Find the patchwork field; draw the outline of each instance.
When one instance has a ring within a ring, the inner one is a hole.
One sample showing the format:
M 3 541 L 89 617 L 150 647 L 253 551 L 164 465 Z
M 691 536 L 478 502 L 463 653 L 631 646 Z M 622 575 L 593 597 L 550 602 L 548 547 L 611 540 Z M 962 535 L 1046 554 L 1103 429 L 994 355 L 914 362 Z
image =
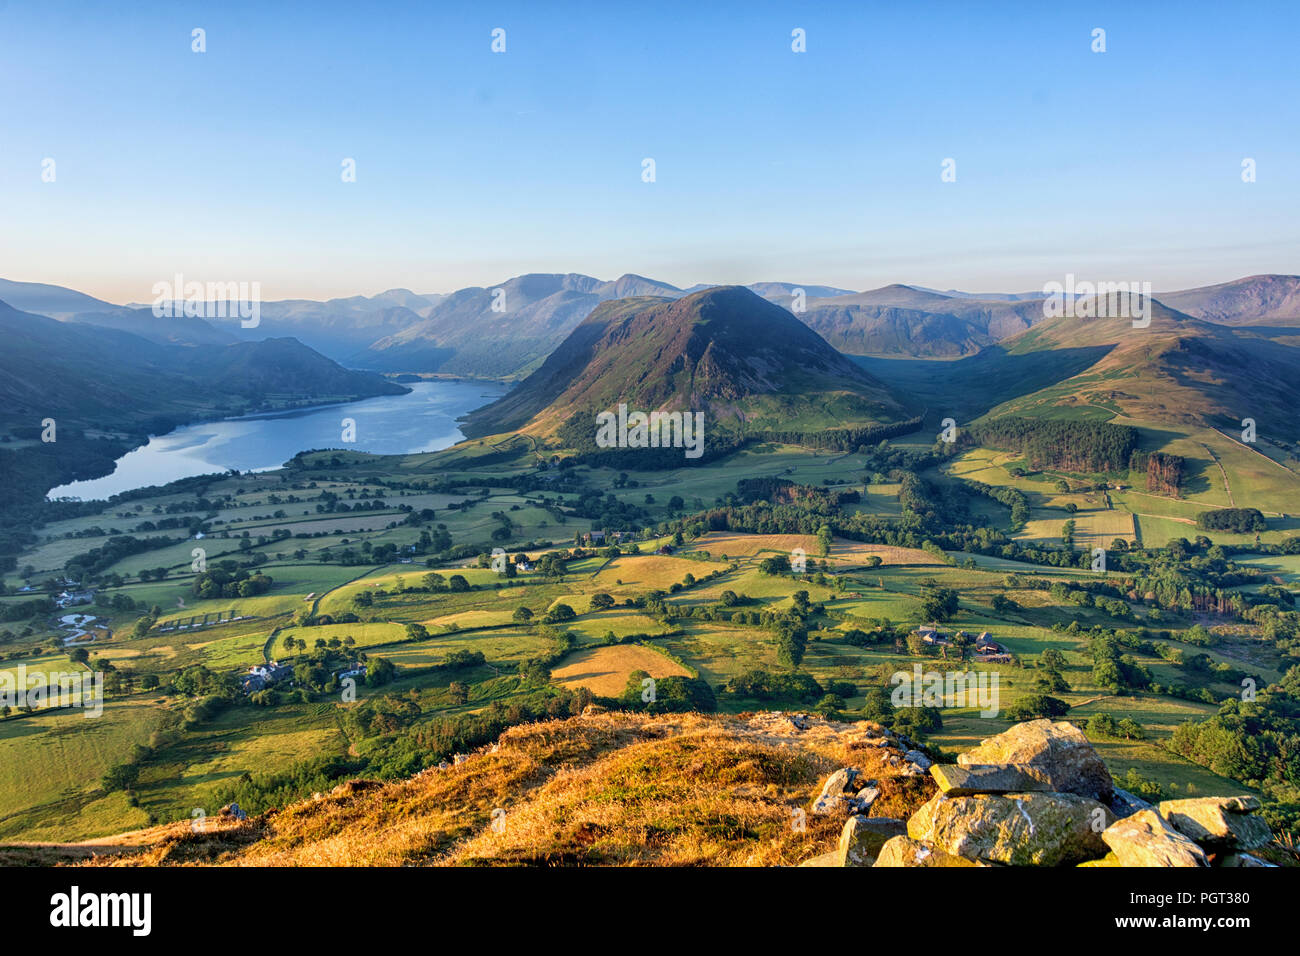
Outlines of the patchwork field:
M 636 645 L 613 645 L 578 651 L 568 657 L 562 666 L 553 670 L 552 677 L 560 685 L 571 688 L 586 687 L 598 695 L 614 697 L 622 693 L 627 683 L 628 676 L 635 671 L 644 671 L 655 679 L 673 676 L 692 676 L 686 668 L 650 648 Z
M 979 666 L 998 677 L 1001 709 L 1036 693 L 1037 663 L 1048 647 L 1065 653 L 1069 719 L 1083 722 L 1099 709 L 1140 721 L 1147 740 L 1099 742 L 1116 773 L 1132 768 L 1178 793 L 1239 792 L 1242 786 L 1175 757 L 1161 746 L 1179 724 L 1215 713 L 1216 705 L 1143 692 L 1118 697 L 1094 685 L 1088 629 L 1125 626 L 1097 608 L 1062 603 L 1046 589 L 1008 589 L 1008 574 L 1076 582 L 1096 575 L 983 555 L 931 551 L 833 538 L 823 558 L 816 535 L 715 532 L 695 536 L 682 517 L 736 493 L 736 478 L 765 475 L 864 494 L 845 514 L 901 519 L 898 481 L 884 481 L 866 454 L 821 454 L 781 445 L 754 447 L 725 462 L 642 474 L 584 466 L 532 471 L 472 443 L 451 452 L 387 459 L 363 456 L 282 479 L 265 474 L 214 479 L 209 530 L 201 540 L 173 528 L 172 543 L 116 561 L 92 611 L 106 628 L 88 648 L 91 667 L 112 665 L 130 684 L 110 694 L 103 719 L 44 712 L 0 719 L 0 835 L 10 839 L 74 839 L 187 817 L 252 778 L 278 794 L 329 789 L 333 782 L 302 769 L 334 757 L 377 774 L 405 774 L 473 745 L 475 722 L 533 720 L 577 687 L 614 698 L 634 671 L 706 681 L 723 711 L 812 709 L 820 698 L 751 700 L 730 694 L 727 683 L 752 671 L 812 676 L 823 689 L 836 684 L 847 719 L 857 719 L 872 688 L 891 691 L 895 674 L 960 666 L 948 653 L 912 655 L 904 637 L 927 619 L 922 597 L 928 587 L 953 589 L 958 606 L 943 628 L 992 632 L 1018 663 Z M 1088 491 L 1076 476 L 1011 476 L 1015 457 L 978 448 L 924 474 L 937 485 L 967 479 L 1022 489 L 1031 502 L 1030 522 L 1016 539 L 1056 543 L 1068 518 L 1075 522 L 1075 548 L 1196 537 L 1195 516 L 1215 500 L 1212 486 L 1177 500 L 1133 490 Z M 99 514 L 52 522 L 30 550 L 30 573 L 8 575 L 10 587 L 60 570 L 69 558 L 187 505 L 187 495 L 168 493 Z M 232 681 L 268 659 L 318 667 L 321 684 L 313 689 L 286 682 L 258 702 L 238 693 L 209 713 L 200 705 L 211 690 L 182 689 L 195 674 Z M 273 578 L 271 591 L 251 598 L 196 599 L 189 552 L 204 546 L 209 566 L 227 557 Z M 638 510 L 637 554 L 587 551 L 547 577 L 535 568 L 544 552 L 572 548 L 589 529 L 615 529 L 609 501 Z M 5 673 L 22 661 L 57 669 L 73 666 L 54 617 L 7 626 Z M 1255 627 L 1204 651 L 1211 662 L 1250 668 L 1265 681 L 1281 677 L 1287 661 Z M 1006 719 L 951 705 L 929 743 L 959 750 L 1006 727 Z M 357 686 L 355 701 L 322 690 L 329 677 L 352 662 L 377 659 L 395 668 L 387 684 Z M 1266 487 L 1270 467 L 1219 437 L 1228 482 Z M 1191 683 L 1228 696 L 1234 687 L 1210 676 L 1199 680 L 1163 658 L 1138 657 L 1160 683 Z M 1300 556 L 1256 554 L 1240 559 L 1289 587 L 1300 573 Z M 800 620 L 808 637 L 797 669 L 782 661 L 776 623 Z M 497 547 L 527 554 L 534 567 L 510 579 L 479 563 Z M 811 562 L 808 573 L 781 577 L 758 570 L 763 559 L 798 550 Z M 858 647 L 844 640 L 849 631 L 872 631 L 883 621 L 898 637 Z M 975 497 L 972 513 L 1005 528 L 1007 508 Z M 315 508 L 382 497 L 380 511 L 321 513 Z M 104 776 L 126 764 L 140 771 L 128 790 L 107 785 Z M 450 473 L 462 482 L 453 494 L 406 486 L 407 481 L 443 481 Z M 933 436 L 919 434 L 890 445 L 920 455 L 932 447 Z M 1174 614 L 1164 621 L 1170 645 L 1195 620 Z M 1300 519 L 1278 515 L 1264 539 L 1280 540 Z M 543 487 L 523 493 L 503 483 L 527 474 Z M 413 641 L 406 625 L 424 624 L 430 637 Z M 1010 610 L 992 612 L 998 595 L 1015 598 Z M 0 608 L 18 607 L 22 594 L 0 596 Z M 175 629 L 205 614 L 208 626 Z M 99 528 L 103 536 L 64 538 Z M 433 508 L 431 517 L 399 509 Z

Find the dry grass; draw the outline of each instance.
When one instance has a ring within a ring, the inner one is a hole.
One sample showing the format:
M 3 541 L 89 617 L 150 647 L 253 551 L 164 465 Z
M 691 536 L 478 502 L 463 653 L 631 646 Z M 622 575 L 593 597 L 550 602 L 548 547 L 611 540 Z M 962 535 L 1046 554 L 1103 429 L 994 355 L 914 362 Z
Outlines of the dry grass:
M 899 778 L 868 739 L 880 729 L 873 724 L 833 724 L 816 718 L 801 732 L 782 714 L 707 716 L 695 714 L 659 716 L 604 712 L 512 728 L 494 745 L 445 770 L 432 769 L 400 783 L 353 781 L 317 798 L 235 825 L 195 834 L 182 823 L 101 842 L 103 855 L 88 860 L 86 846 L 41 847 L 40 862 L 113 865 L 791 865 L 834 848 L 842 821 L 807 813 L 805 830 L 791 826 L 795 808 L 809 809 L 827 775 L 848 765 L 881 782 L 876 814 L 906 817 L 934 793 L 930 777 Z M 34 862 L 30 848 L 0 850 L 0 862 Z M 504 826 L 494 831 L 491 813 L 504 810 Z
M 688 669 L 652 649 L 639 645 L 630 644 L 605 646 L 573 653 L 567 657 L 564 666 L 554 669 L 551 674 L 554 680 L 569 688 L 586 687 L 598 696 L 615 697 L 622 693 L 632 672 L 642 670 L 657 679 L 670 676 L 692 676 Z
M 758 558 L 776 555 L 789 556 L 794 549 L 801 548 L 810 560 L 827 560 L 831 565 L 848 566 L 861 566 L 869 555 L 879 556 L 885 565 L 936 565 L 943 564 L 936 557 L 923 550 L 860 542 L 839 538 L 833 539 L 829 556 L 824 559 L 819 555 L 817 538 L 812 535 L 784 534 L 751 534 L 711 532 L 692 543 L 692 549 L 707 551 L 715 558 L 725 555 L 730 559 L 743 558 Z

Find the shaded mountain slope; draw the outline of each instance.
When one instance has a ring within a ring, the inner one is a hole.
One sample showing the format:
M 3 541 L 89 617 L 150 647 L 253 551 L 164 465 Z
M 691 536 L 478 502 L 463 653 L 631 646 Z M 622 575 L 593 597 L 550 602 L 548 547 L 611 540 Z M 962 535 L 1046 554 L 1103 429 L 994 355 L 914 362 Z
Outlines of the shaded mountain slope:
M 466 434 L 479 435 L 521 429 L 548 436 L 573 415 L 593 415 L 622 403 L 637 411 L 706 411 L 708 420 L 737 430 L 827 428 L 895 421 L 905 416 L 902 407 L 883 385 L 833 349 L 789 313 L 741 287 L 716 287 L 680 299 L 638 298 L 610 302 L 595 311 L 547 358 L 540 368 L 505 397 L 468 417 Z

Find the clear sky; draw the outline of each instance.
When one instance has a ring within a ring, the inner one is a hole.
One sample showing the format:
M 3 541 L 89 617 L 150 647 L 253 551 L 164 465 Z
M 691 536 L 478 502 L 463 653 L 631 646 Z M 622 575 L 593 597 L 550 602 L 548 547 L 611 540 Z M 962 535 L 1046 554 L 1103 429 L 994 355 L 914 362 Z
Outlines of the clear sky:
M 180 272 L 193 281 L 260 281 L 264 299 L 370 294 L 395 286 L 436 293 L 527 272 L 642 273 L 677 284 L 779 280 L 867 288 L 895 282 L 981 291 L 1026 291 L 1063 276 L 1151 281 L 1157 291 L 1265 272 L 1300 272 L 1300 5 L 1292 3 L 675 3 L 236 4 L 0 2 L 0 277 L 65 285 L 114 301 L 150 301 L 152 284 Z M 506 53 L 491 52 L 491 30 L 506 29 Z M 806 30 L 807 53 L 791 52 L 792 29 Z M 1257 182 L 1241 182 L 1244 157 L 1257 160 Z M 206 30 L 207 53 L 191 52 L 193 28 Z M 943 159 L 955 158 L 957 182 L 940 182 Z M 356 183 L 341 182 L 343 159 L 356 159 Z M 1095 27 L 1106 29 L 1106 53 L 1091 52 Z M 643 158 L 656 160 L 656 183 L 642 182 Z M 43 159 L 55 159 L 55 182 L 41 182 Z

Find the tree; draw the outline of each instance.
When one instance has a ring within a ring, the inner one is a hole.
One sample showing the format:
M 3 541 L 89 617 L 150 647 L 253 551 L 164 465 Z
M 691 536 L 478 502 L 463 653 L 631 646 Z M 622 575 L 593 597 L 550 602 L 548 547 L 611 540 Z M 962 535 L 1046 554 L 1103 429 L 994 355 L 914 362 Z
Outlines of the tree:
M 814 710 L 829 720 L 838 720 L 842 718 L 842 712 L 846 706 L 845 702 L 840 696 L 828 693 L 814 706 Z
M 568 605 L 560 602 L 550 609 L 544 617 L 545 623 L 560 623 L 574 620 L 577 616 L 573 609 Z
M 604 592 L 598 592 L 592 595 L 590 602 L 591 608 L 597 610 L 603 610 L 611 608 L 615 606 L 615 602 L 612 596 Z
M 1117 693 L 1124 684 L 1123 677 L 1117 661 L 1112 659 L 1099 659 L 1094 663 L 1093 674 L 1093 684 L 1106 689 L 1113 693 Z
M 1095 737 L 1114 738 L 1118 736 L 1118 727 L 1116 721 L 1109 713 L 1099 712 L 1090 717 L 1085 728 L 1088 734 Z
M 405 625 L 405 632 L 408 639 L 415 641 L 422 641 L 430 639 L 430 635 L 426 627 L 419 623 L 412 622 Z
M 921 582 L 922 588 L 920 596 L 922 616 L 926 619 L 937 622 L 947 620 L 956 614 L 959 608 L 958 591 L 941 586 L 933 579 L 927 579 Z
M 1030 695 L 1020 699 L 1004 711 L 1004 715 L 1010 722 L 1020 722 L 1044 718 L 1055 718 L 1065 715 L 1070 709 L 1068 704 L 1057 698 L 1045 695 Z
M 804 628 L 791 622 L 785 621 L 778 625 L 778 660 L 784 665 L 791 668 L 797 668 L 802 661 L 806 649 L 807 639 L 807 633 Z
M 139 766 L 133 763 L 121 763 L 110 768 L 104 775 L 102 779 L 102 787 L 109 792 L 131 789 L 137 783 L 140 772 Z
M 1067 662 L 1063 653 L 1059 650 L 1055 648 L 1049 647 L 1044 650 L 1040 656 L 1039 665 L 1045 669 L 1058 670 L 1066 666 Z
M 922 707 L 901 707 L 894 711 L 891 726 L 894 731 L 910 737 L 917 738 L 942 729 L 941 715 L 935 707 Z
M 389 660 L 382 658 L 373 658 L 367 663 L 366 682 L 367 686 L 379 686 L 390 682 L 395 676 L 396 668 Z
M 527 607 L 521 605 L 515 609 L 512 616 L 512 620 L 517 623 L 527 623 L 533 619 L 533 612 Z
M 1118 736 L 1130 740 L 1145 740 L 1145 733 L 1140 724 L 1128 717 L 1124 717 L 1118 723 L 1116 728 Z

